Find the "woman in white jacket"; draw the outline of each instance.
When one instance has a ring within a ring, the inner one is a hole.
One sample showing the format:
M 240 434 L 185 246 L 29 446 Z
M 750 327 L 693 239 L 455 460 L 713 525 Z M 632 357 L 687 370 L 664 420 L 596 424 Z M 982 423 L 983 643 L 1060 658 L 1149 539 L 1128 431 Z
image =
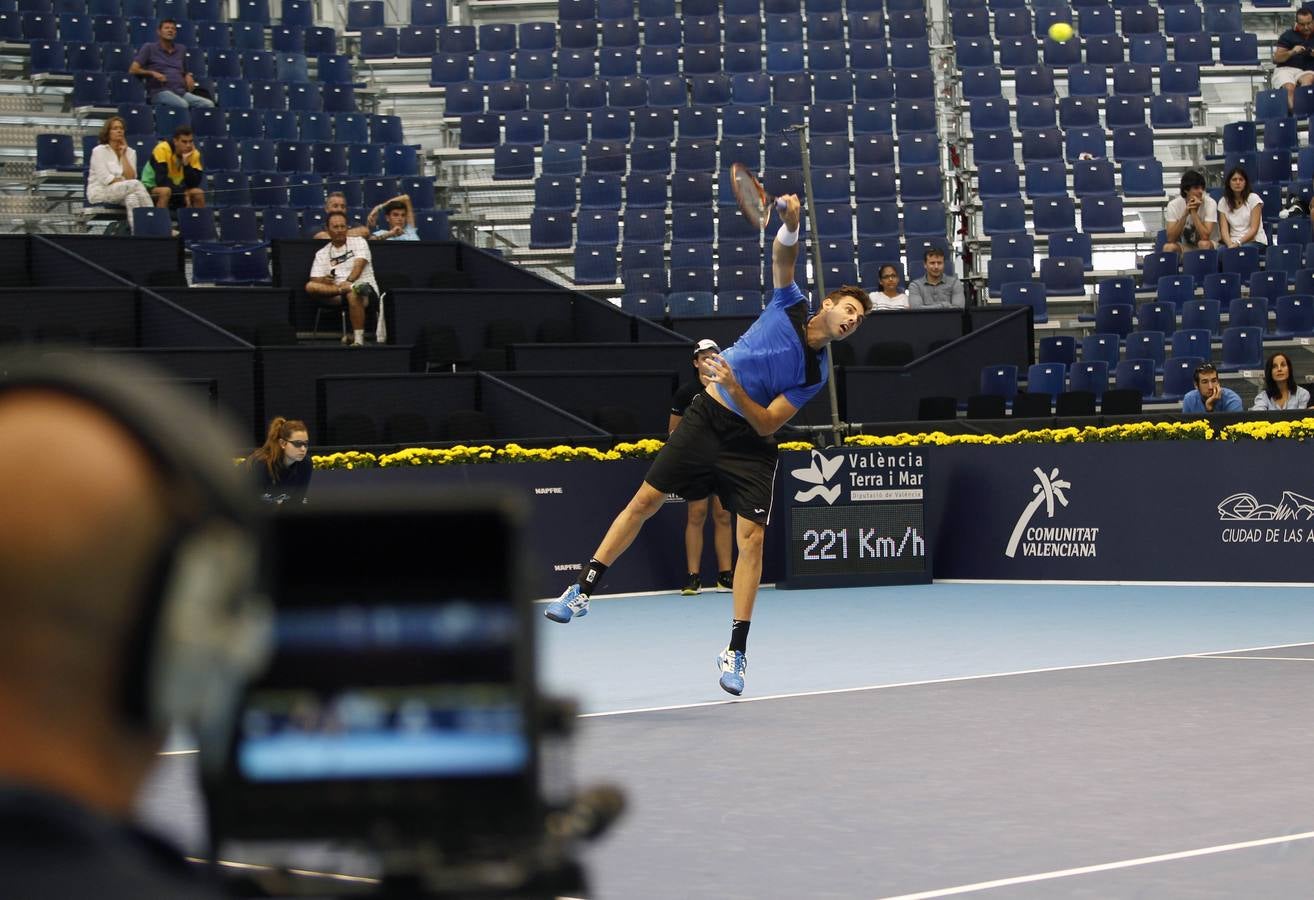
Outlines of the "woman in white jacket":
M 153 205 L 150 195 L 138 177 L 135 150 L 126 144 L 124 119 L 113 115 L 104 124 L 99 133 L 99 144 L 93 149 L 90 160 L 87 187 L 88 204 L 122 204 L 126 207 L 129 229 L 133 228 L 133 210 L 140 206 L 149 207 Z

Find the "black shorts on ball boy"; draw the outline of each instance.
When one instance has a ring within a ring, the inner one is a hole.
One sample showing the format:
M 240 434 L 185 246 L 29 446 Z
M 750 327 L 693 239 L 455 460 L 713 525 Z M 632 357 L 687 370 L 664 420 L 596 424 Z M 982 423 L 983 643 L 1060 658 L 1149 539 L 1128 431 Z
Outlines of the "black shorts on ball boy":
M 727 511 L 764 525 L 769 522 L 778 457 L 775 437 L 758 435 L 745 419 L 723 406 L 705 393 L 700 393 L 690 403 L 681 422 L 657 456 L 645 477 L 646 482 L 663 493 L 676 494 L 687 500 L 701 500 L 716 492 Z

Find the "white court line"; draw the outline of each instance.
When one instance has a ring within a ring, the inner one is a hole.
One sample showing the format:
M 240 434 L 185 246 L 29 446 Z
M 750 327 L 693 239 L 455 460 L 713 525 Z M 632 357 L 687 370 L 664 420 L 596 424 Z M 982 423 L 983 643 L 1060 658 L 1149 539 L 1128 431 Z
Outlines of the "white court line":
M 1191 858 L 1239 850 L 1306 840 L 1314 838 L 1314 831 L 1233 843 L 1087 866 L 1065 869 L 963 885 L 915 893 L 884 897 L 879 900 L 922 900 L 963 894 L 1003 887 L 1126 868 Z
M 1309 661 L 1314 662 L 1314 657 L 1290 657 L 1268 656 L 1245 656 L 1213 654 L 1193 654 L 1186 658 L 1204 659 L 1245 660 L 1288 661 Z
M 897 688 L 976 681 L 987 679 L 1115 666 L 1130 665 L 1187 658 L 1202 654 L 1176 654 L 1165 656 L 1041 668 L 873 685 L 770 695 L 730 700 L 721 700 L 580 714 L 578 718 L 593 718 L 644 713 L 693 709 L 726 705 L 893 689 Z M 1217 653 L 1241 653 L 1310 645 L 1309 640 L 1292 643 L 1217 651 Z

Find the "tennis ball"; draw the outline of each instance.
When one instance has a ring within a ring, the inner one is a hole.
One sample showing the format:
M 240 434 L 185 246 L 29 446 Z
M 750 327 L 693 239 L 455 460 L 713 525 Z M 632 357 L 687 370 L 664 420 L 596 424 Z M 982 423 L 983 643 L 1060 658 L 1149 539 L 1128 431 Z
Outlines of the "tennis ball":
M 1065 42 L 1071 39 L 1074 35 L 1074 29 L 1069 23 L 1061 22 L 1056 22 L 1050 26 L 1048 33 L 1049 37 L 1058 42 Z

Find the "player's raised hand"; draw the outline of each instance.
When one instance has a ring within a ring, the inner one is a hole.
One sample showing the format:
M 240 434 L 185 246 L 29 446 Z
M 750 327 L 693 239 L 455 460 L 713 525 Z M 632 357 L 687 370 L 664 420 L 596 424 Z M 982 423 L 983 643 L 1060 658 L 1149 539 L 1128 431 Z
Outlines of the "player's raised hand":
M 739 387 L 730 364 L 718 353 L 708 358 L 704 365 L 704 371 L 709 381 L 719 384 L 731 391 Z
M 783 222 L 788 226 L 791 231 L 797 231 L 799 227 L 800 217 L 800 202 L 798 196 L 794 194 L 787 194 L 777 198 L 780 201 L 784 201 L 784 206 L 780 213 Z

